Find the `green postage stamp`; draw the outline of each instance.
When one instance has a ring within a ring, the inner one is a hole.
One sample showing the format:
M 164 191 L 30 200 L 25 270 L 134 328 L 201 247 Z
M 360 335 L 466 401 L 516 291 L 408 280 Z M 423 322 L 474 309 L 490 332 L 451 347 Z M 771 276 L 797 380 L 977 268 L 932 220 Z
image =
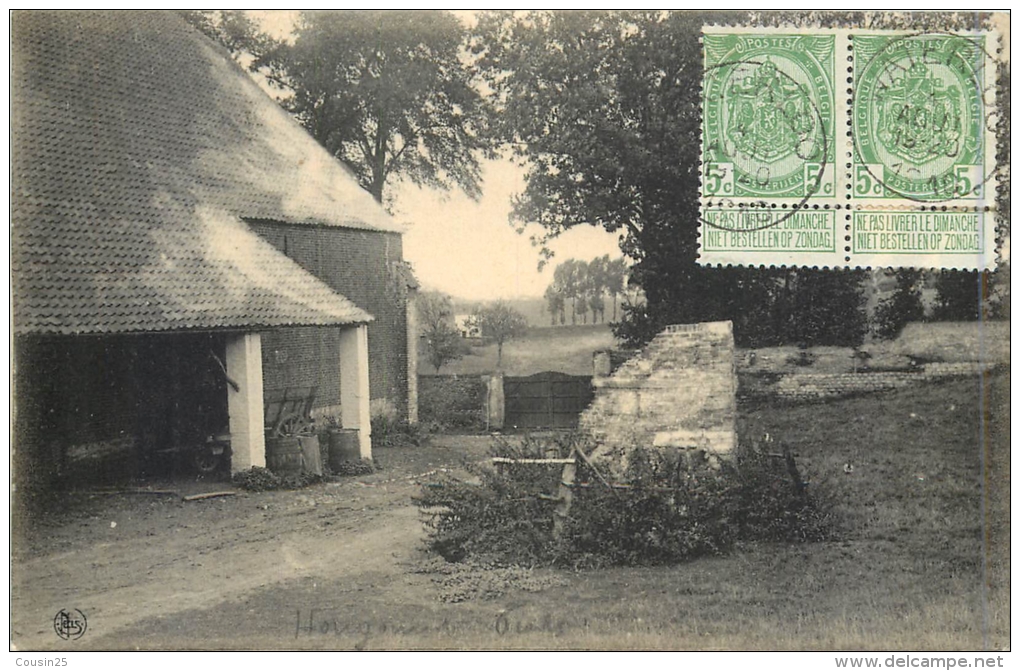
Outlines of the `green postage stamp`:
M 788 265 L 842 267 L 905 267 L 987 269 L 995 265 L 996 127 L 998 120 L 995 96 L 997 36 L 992 32 L 970 33 L 721 27 L 708 27 L 703 31 L 702 146 L 700 209 L 700 263 L 710 265 Z

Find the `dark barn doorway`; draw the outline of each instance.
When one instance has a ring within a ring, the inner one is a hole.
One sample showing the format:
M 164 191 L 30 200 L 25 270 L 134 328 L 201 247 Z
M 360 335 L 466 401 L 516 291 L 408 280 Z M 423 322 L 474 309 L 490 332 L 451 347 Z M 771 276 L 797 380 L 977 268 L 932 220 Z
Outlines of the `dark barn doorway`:
M 226 378 L 220 364 L 225 358 L 225 337 L 221 334 L 149 334 L 137 335 L 19 338 L 15 345 L 15 479 L 24 485 L 73 486 L 124 481 L 142 475 L 175 475 L 188 470 L 176 450 L 210 434 L 228 432 Z

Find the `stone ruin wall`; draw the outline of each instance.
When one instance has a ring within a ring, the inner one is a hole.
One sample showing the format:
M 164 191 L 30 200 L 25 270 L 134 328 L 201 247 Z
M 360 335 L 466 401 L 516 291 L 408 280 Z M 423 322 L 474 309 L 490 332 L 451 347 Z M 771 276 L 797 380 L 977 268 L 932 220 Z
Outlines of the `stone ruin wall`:
M 720 456 L 732 455 L 736 448 L 736 392 L 737 388 L 732 323 L 728 321 L 670 326 L 657 336 L 639 353 L 624 363 L 612 374 L 608 376 L 608 362 L 601 370 L 596 360 L 595 399 L 580 418 L 580 428 L 594 436 L 601 446 L 596 453 L 638 447 L 676 448 L 686 450 L 700 450 Z

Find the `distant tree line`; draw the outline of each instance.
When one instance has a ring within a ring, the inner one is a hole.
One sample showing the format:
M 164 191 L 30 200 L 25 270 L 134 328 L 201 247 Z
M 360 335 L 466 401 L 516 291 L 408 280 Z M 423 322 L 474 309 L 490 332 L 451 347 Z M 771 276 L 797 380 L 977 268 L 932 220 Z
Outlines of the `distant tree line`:
M 552 326 L 566 324 L 566 314 L 569 306 L 570 324 L 588 323 L 588 315 L 591 314 L 591 324 L 605 323 L 606 297 L 612 301 L 612 321 L 616 321 L 619 298 L 624 296 L 627 285 L 627 267 L 623 258 L 611 259 L 607 254 L 589 261 L 570 259 L 562 262 L 555 267 L 553 279 L 544 294 Z
M 1003 311 L 1005 304 L 999 296 L 991 295 L 990 274 L 955 270 L 927 271 L 915 269 L 897 269 L 894 274 L 896 284 L 891 294 L 879 303 L 872 320 L 872 331 L 878 338 L 895 338 L 907 323 L 923 321 L 974 321 L 984 316 L 990 318 L 1005 318 Z M 930 310 L 926 310 L 922 297 L 922 288 L 932 282 L 935 289 L 935 300 Z

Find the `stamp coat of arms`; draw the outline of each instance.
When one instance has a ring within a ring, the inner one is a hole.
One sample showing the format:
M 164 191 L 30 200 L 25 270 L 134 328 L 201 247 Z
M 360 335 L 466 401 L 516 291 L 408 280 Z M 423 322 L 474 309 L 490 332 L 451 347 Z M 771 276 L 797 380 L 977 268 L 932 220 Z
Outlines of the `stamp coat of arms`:
M 940 204 L 949 202 L 984 203 L 986 185 L 993 172 L 994 147 L 987 144 L 987 100 L 993 92 L 986 71 L 985 35 L 920 34 L 916 35 L 864 34 L 853 36 L 854 70 L 854 93 L 852 107 L 854 146 L 853 199 L 896 200 Z
M 815 194 L 831 198 L 835 195 L 833 128 L 835 124 L 834 83 L 834 35 L 775 35 L 705 34 L 705 49 L 703 195 L 730 198 L 802 199 Z

